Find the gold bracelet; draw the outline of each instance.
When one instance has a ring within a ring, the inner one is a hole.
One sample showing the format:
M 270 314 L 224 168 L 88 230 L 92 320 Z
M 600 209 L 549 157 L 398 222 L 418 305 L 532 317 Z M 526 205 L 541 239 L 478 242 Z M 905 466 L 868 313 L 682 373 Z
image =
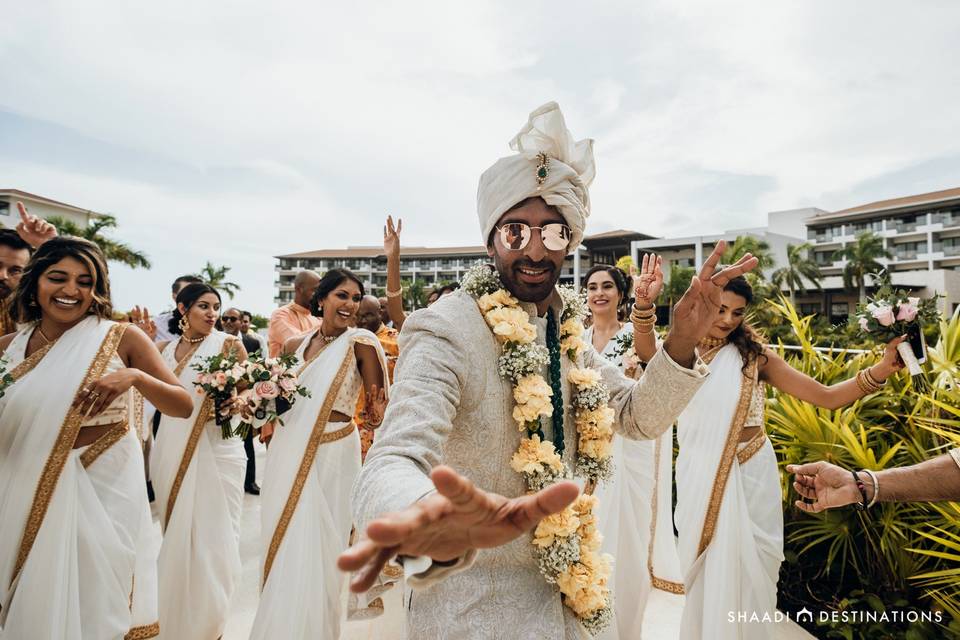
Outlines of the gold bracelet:
M 393 298 L 402 296 L 403 291 L 402 286 L 399 290 L 393 291 L 387 290 L 385 295 L 389 298 Z
M 871 371 L 872 367 L 865 370 L 867 379 L 876 387 L 881 388 L 886 384 L 886 380 L 882 381 L 882 382 L 878 380 L 873 376 Z
M 868 395 L 876 392 L 882 389 L 882 385 L 876 384 L 865 370 L 862 370 L 857 373 L 856 379 L 858 386 L 865 395 Z
M 632 324 L 642 326 L 652 326 L 656 325 L 656 318 L 645 319 L 641 319 L 631 318 Z

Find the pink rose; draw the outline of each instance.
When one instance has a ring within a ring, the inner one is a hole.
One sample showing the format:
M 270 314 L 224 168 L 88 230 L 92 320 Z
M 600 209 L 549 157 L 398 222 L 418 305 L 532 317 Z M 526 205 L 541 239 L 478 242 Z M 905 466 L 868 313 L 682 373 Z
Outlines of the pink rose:
M 887 327 L 893 325 L 895 318 L 892 308 L 886 305 L 878 305 L 872 312 L 873 317 L 877 320 L 880 325 Z
M 293 378 L 285 377 L 280 380 L 279 384 L 282 390 L 287 393 L 290 393 L 295 391 L 297 387 L 297 380 Z
M 283 372 L 283 368 L 279 365 L 273 365 L 270 370 L 272 376 L 278 376 Z
M 918 313 L 918 309 L 917 305 L 919 302 L 919 298 L 908 298 L 908 302 L 902 302 L 900 303 L 896 319 L 900 321 L 912 322 L 916 317 Z
M 861 330 L 865 332 L 869 332 L 868 320 L 864 315 L 859 318 L 859 326 Z
M 223 371 L 219 371 L 214 374 L 212 382 L 218 389 L 223 390 L 227 382 L 227 375 Z
M 280 389 L 274 381 L 267 380 L 265 381 L 260 381 L 255 384 L 252 391 L 260 398 L 269 400 L 278 397 L 280 393 Z

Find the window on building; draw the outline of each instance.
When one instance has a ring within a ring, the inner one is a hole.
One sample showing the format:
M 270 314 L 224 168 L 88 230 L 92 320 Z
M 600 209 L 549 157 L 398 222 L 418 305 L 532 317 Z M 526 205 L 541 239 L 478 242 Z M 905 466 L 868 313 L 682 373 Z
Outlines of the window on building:
M 813 258 L 817 265 L 822 266 L 828 266 L 832 265 L 834 252 L 830 251 L 817 251 L 813 253 Z
M 922 254 L 927 252 L 927 241 L 921 241 L 919 242 L 913 242 L 894 244 L 891 248 L 895 259 L 900 260 L 912 260 L 917 258 L 918 254 Z
M 820 314 L 822 309 L 821 307 L 821 303 L 818 302 L 814 303 L 800 303 L 798 306 L 799 314 L 802 316 L 807 316 Z
M 10 216 L 10 203 L 6 201 L 0 201 L 0 215 L 6 216 Z
M 862 221 L 853 223 L 852 228 L 853 235 L 857 235 L 868 232 L 879 234 L 882 230 L 882 220 L 870 220 L 866 221 Z
M 916 231 L 918 224 L 922 224 L 918 220 L 918 215 L 909 215 L 907 216 L 902 216 L 896 219 L 896 227 L 897 231 L 902 233 Z M 924 222 L 925 220 L 925 214 L 924 217 Z
M 835 302 L 830 305 L 830 319 L 831 323 L 836 324 L 845 322 L 848 320 L 849 312 L 849 303 L 845 302 Z

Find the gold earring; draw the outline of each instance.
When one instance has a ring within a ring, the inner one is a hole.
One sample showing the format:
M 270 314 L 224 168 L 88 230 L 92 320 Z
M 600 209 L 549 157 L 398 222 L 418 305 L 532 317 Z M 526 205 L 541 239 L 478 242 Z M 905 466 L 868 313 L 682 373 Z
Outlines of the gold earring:
M 182 316 L 178 324 L 178 326 L 183 334 L 190 326 L 189 322 L 186 317 L 187 316 Z

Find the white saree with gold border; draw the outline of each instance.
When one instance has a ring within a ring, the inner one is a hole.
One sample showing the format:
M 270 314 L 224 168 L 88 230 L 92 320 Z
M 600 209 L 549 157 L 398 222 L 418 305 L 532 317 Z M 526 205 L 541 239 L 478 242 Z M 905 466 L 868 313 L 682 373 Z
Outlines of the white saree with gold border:
M 193 390 L 198 373 L 191 366 L 231 347 L 227 342 L 236 339 L 216 330 L 178 363 L 173 356 L 177 342 L 171 342 L 164 350 L 164 359 L 173 369 L 180 382 L 194 396 L 194 410 L 188 419 L 163 416 L 151 454 L 151 473 L 158 513 L 165 533 L 159 556 L 159 601 L 161 637 L 172 640 L 211 640 L 222 636 L 231 598 L 239 579 L 241 563 L 239 545 L 246 460 L 242 439 L 235 437 L 224 440 L 214 419 L 212 402 Z
M 710 364 L 711 374 L 678 419 L 679 456 L 677 462 L 677 524 L 679 531 L 679 551 L 687 596 L 679 634 L 682 639 L 739 640 L 758 640 L 772 637 L 773 624 L 763 622 L 765 613 L 771 620 L 776 612 L 777 579 L 783 556 L 783 527 L 780 483 L 774 450 L 762 431 L 746 445 L 738 445 L 757 382 L 757 368 L 755 360 L 743 372 L 743 361 L 735 345 L 722 347 Z
M 618 434 L 614 435 L 612 454 L 614 465 L 613 479 L 597 487 L 599 527 L 603 538 L 602 550 L 615 558 L 611 581 L 616 605 L 613 623 L 599 635 L 600 640 L 635 640 L 641 637 L 644 614 L 652 587 L 676 594 L 683 594 L 683 588 L 673 529 L 672 506 L 673 427 L 654 440 L 629 440 Z M 617 355 L 619 340 L 632 335 L 634 327 L 628 322 L 607 344 L 601 354 L 624 371 L 627 367 L 625 355 Z M 592 345 L 593 327 L 583 335 L 586 342 Z
M 376 348 L 387 385 L 386 361 L 380 344 L 375 335 L 363 329 L 349 329 L 301 368 L 299 382 L 311 391 L 311 397 L 298 399 L 274 432 L 267 454 L 261 497 L 263 572 L 261 597 L 250 640 L 324 638 L 335 639 L 339 637 L 341 623 L 341 591 L 345 575 L 336 568 L 336 557 L 347 548 L 352 525 L 350 493 L 361 466 L 360 441 L 354 422 L 328 422 L 334 403 L 350 368 L 358 366 L 353 347 L 359 342 Z M 312 333 L 305 337 L 297 353 L 301 360 Z
M 54 343 L 25 358 L 25 349 L 34 325 L 22 329 L 7 349 L 8 366 L 16 378 L 0 402 L 0 639 L 89 640 L 152 638 L 157 635 L 156 546 L 143 478 L 143 460 L 139 437 L 125 420 L 89 446 L 73 449 L 84 416 L 70 406 L 79 390 L 102 376 L 121 339 L 125 325 L 89 317 L 67 331 Z

